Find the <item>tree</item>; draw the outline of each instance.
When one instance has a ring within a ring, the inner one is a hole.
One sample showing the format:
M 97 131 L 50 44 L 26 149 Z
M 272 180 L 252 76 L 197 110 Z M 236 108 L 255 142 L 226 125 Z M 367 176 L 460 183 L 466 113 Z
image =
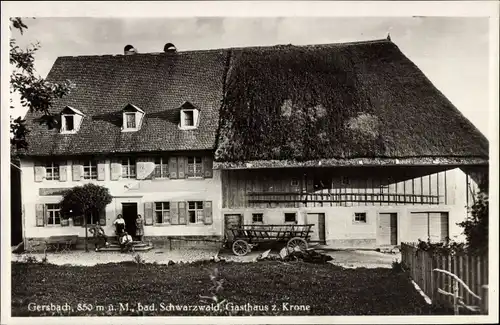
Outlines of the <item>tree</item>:
M 17 93 L 20 97 L 21 102 L 20 104 L 31 112 L 36 111 L 42 113 L 41 121 L 50 128 L 56 127 L 58 123 L 56 117 L 49 111 L 55 98 L 61 98 L 69 93 L 74 86 L 69 80 L 62 83 L 53 83 L 49 82 L 37 75 L 34 66 L 34 55 L 40 47 L 39 43 L 32 44 L 25 49 L 21 49 L 17 44 L 15 38 L 10 38 L 10 63 L 12 70 L 10 77 L 10 85 L 11 103 L 10 108 L 14 109 L 12 94 Z M 10 125 L 11 139 L 11 145 L 18 149 L 27 147 L 26 136 L 29 132 L 25 121 L 21 116 L 14 119 L 11 117 Z M 28 27 L 19 17 L 10 18 L 10 30 L 17 30 L 22 36 Z
M 464 234 L 466 237 L 467 247 L 470 252 L 480 255 L 487 254 L 488 252 L 488 243 L 489 235 L 488 237 L 489 221 L 489 209 L 488 196 L 483 187 L 483 189 L 476 195 L 476 199 L 471 208 L 471 213 L 464 222 L 458 223 L 459 226 L 464 228 Z
M 102 211 L 113 200 L 108 188 L 90 183 L 82 186 L 77 186 L 72 188 L 64 193 L 62 201 L 60 202 L 62 218 L 67 218 L 71 217 L 76 218 L 83 218 L 85 229 L 85 250 L 88 251 L 88 233 L 87 220 L 86 216 L 90 213 L 93 217 L 98 211 Z

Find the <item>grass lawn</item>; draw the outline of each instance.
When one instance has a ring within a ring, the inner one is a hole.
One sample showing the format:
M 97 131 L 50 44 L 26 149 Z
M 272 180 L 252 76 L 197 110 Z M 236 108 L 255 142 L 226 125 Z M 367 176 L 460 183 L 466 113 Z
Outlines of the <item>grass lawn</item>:
M 255 263 L 218 263 L 208 262 L 167 266 L 151 264 L 137 265 L 132 262 L 95 265 L 91 267 L 63 266 L 44 264 L 12 263 L 12 316 L 89 315 L 289 315 L 415 315 L 431 314 L 431 309 L 414 289 L 406 275 L 389 269 L 346 269 L 329 264 L 283 263 L 276 261 L 266 261 Z M 221 278 L 225 280 L 220 296 L 228 301 L 221 305 L 221 311 L 201 311 L 199 305 L 207 307 L 208 303 L 201 303 L 199 295 L 208 295 L 212 283 L 209 278 L 209 271 L 218 268 Z M 54 308 L 65 305 L 72 309 L 64 311 L 29 311 L 29 303 L 32 308 L 53 304 Z M 138 304 L 155 307 L 153 311 L 138 311 Z M 177 308 L 191 308 L 191 310 L 174 310 Z

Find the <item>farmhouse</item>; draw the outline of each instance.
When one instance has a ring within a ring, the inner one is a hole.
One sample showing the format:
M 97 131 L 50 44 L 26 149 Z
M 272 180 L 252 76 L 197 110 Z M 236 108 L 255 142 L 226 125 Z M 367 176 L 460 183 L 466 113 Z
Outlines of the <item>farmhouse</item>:
M 109 234 L 113 232 L 112 223 L 118 214 L 123 214 L 130 231 L 135 232 L 133 221 L 138 213 L 145 217 L 145 239 L 164 243 L 173 239 L 219 240 L 225 236 L 224 229 L 235 224 L 314 223 L 313 240 L 337 247 L 375 247 L 422 239 L 440 240 L 461 234 L 455 222 L 465 219 L 467 202 L 478 185 L 488 178 L 488 141 L 391 41 L 385 40 L 310 46 L 278 46 L 179 52 L 168 42 L 163 52 L 141 54 L 128 45 L 123 55 L 59 57 L 48 76 L 49 81 L 70 80 L 77 85 L 71 94 L 57 101 L 52 110 L 59 122 L 52 129 L 41 123 L 39 115 L 28 113 L 27 121 L 32 130 L 27 139 L 31 146 L 21 153 L 23 220 L 24 238 L 40 238 L 60 234 L 84 235 L 81 223 L 63 222 L 58 207 L 62 191 L 73 186 L 93 182 L 109 187 L 114 201 L 94 219 L 88 215 L 88 223 L 100 223 Z

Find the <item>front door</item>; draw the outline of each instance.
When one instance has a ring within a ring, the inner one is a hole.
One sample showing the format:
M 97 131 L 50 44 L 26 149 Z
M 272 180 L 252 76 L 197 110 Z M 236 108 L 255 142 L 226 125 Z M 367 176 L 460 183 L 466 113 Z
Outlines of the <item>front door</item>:
M 122 215 L 125 221 L 125 230 L 129 235 L 134 236 L 135 236 L 136 228 L 136 224 L 135 222 L 138 214 L 137 203 L 122 203 Z
M 225 219 L 225 232 L 226 238 L 229 242 L 233 240 L 233 234 L 231 230 L 229 229 L 232 227 L 238 227 L 242 225 L 243 223 L 243 215 L 241 214 L 226 214 L 224 215 Z
M 313 242 L 317 242 L 321 244 L 325 244 L 325 214 L 323 213 L 308 213 L 307 216 L 307 224 L 313 224 L 315 225 L 311 228 L 310 241 Z
M 382 246 L 385 245 L 397 245 L 397 213 L 380 213 L 378 223 L 378 244 Z

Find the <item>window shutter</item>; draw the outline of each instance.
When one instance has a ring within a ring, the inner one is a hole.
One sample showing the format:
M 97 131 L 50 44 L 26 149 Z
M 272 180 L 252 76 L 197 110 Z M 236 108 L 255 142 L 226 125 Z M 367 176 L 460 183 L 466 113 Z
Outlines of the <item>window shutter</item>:
M 100 210 L 99 211 L 99 223 L 101 226 L 105 226 L 106 224 L 106 209 L 104 208 Z
M 115 159 L 111 161 L 111 180 L 119 180 L 121 176 L 122 172 L 122 168 L 121 163 L 119 160 Z
M 171 224 L 175 225 L 179 224 L 179 212 L 177 202 L 170 202 L 170 212 Z
M 169 173 L 170 177 L 168 178 L 174 179 L 178 178 L 177 175 L 177 157 L 169 157 L 169 163 L 168 161 L 169 167 Z
M 59 181 L 63 182 L 67 181 L 67 161 L 61 161 L 59 167 Z
M 99 160 L 97 163 L 97 180 L 102 181 L 106 180 L 105 179 L 105 173 L 106 161 L 104 160 Z
M 34 173 L 35 178 L 35 182 L 42 182 L 46 175 L 46 171 L 45 166 L 38 162 L 35 162 Z
M 179 220 L 179 224 L 187 224 L 187 209 L 186 202 L 178 202 L 178 208 Z
M 186 172 L 185 174 L 187 162 L 185 161 L 187 160 L 186 157 L 180 156 L 182 157 L 178 157 L 178 163 L 177 161 L 178 169 L 178 178 L 185 178 L 186 176 Z
M 146 226 L 153 225 L 154 216 L 154 206 L 153 202 L 147 202 L 145 203 L 144 204 L 144 214 L 145 224 Z
M 39 227 L 43 227 L 45 224 L 45 205 L 43 204 L 36 204 L 36 226 Z
M 211 224 L 213 223 L 212 210 L 212 201 L 205 201 L 204 204 L 204 223 L 207 224 Z
M 73 181 L 80 181 L 83 175 L 82 170 L 83 172 L 83 167 L 80 161 L 75 160 L 71 163 L 73 163 L 72 167 Z
M 82 220 L 83 222 L 82 218 L 84 217 L 80 216 L 76 216 L 74 217 L 73 218 L 73 225 L 76 226 L 81 226 L 82 224 Z
M 202 158 L 203 160 L 203 174 L 205 178 L 212 178 L 213 176 L 213 162 L 211 157 L 209 156 L 207 156 Z

